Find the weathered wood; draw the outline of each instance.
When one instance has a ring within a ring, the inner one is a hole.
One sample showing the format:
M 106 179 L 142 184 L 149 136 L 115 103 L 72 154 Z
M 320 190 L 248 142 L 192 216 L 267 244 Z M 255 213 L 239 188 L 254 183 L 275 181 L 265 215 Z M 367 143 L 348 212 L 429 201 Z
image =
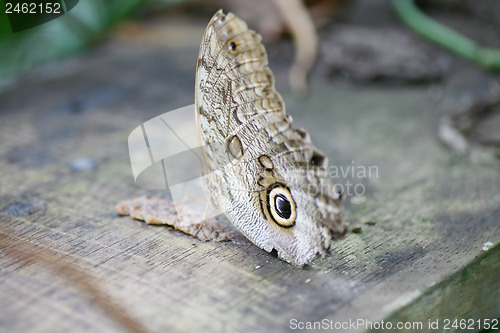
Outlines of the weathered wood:
M 205 21 L 198 25 L 199 38 L 183 38 L 191 42 L 179 49 L 150 45 L 139 48 L 134 40 L 111 41 L 76 61 L 68 61 L 17 81 L 0 91 L 0 231 L 59 253 L 94 277 L 113 298 L 153 332 L 176 331 L 289 331 L 291 320 L 347 322 L 352 319 L 422 321 L 425 329 L 429 320 L 495 318 L 500 315 L 500 222 L 499 166 L 476 165 L 450 154 L 435 138 L 440 107 L 431 100 L 425 87 L 376 87 L 326 83 L 315 77 L 308 101 L 297 102 L 285 91 L 286 66 L 270 61 L 296 127 L 308 128 L 316 145 L 327 153 L 333 166 L 376 166 L 379 176 L 362 179 L 350 176 L 334 179 L 340 183 L 363 184 L 367 193 L 360 199 L 347 198 L 346 219 L 356 231 L 333 245 L 332 254 L 303 269 L 296 268 L 263 251 L 242 238 L 232 243 L 202 242 L 168 228 L 157 227 L 117 216 L 113 211 L 118 201 L 148 192 L 134 186 L 126 146 L 128 133 L 142 122 L 169 110 L 192 103 L 197 49 Z M 99 331 L 116 332 L 124 330 L 88 298 L 54 270 L 0 251 L 0 331 L 63 332 Z M 497 246 L 482 250 L 488 240 Z M 84 157 L 90 163 L 71 163 Z

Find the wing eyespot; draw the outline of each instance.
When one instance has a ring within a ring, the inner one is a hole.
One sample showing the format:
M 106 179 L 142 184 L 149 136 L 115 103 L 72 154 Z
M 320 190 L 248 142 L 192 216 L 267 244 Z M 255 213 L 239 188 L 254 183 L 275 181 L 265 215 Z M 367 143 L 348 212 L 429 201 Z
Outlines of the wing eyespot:
M 295 202 L 292 197 L 289 189 L 282 184 L 276 183 L 269 188 L 268 193 L 268 199 L 267 197 L 271 217 L 278 225 L 284 228 L 289 228 L 294 226 L 297 215 Z
M 228 41 L 227 45 L 229 52 L 233 54 L 237 52 L 238 47 L 237 43 L 233 40 L 229 40 L 231 41 Z
M 240 159 L 243 155 L 243 146 L 240 139 L 236 136 L 234 136 L 229 140 L 228 141 L 228 152 L 232 157 L 236 159 Z

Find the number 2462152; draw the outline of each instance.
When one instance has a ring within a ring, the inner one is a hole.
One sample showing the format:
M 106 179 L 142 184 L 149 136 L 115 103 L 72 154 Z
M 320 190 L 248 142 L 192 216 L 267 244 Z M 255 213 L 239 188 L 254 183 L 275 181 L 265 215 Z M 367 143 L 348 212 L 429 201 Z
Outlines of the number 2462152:
M 478 329 L 480 330 L 484 329 L 488 330 L 490 329 L 494 330 L 499 329 L 499 319 L 481 319 L 477 320 L 471 319 L 444 319 L 443 323 L 444 325 L 443 329 L 446 330 L 454 329 L 455 330 L 474 330 Z
M 57 2 L 51 3 L 15 3 L 17 4 L 7 2 L 5 5 L 6 9 L 6 14 L 44 14 L 42 13 L 49 14 L 61 14 L 61 4 Z

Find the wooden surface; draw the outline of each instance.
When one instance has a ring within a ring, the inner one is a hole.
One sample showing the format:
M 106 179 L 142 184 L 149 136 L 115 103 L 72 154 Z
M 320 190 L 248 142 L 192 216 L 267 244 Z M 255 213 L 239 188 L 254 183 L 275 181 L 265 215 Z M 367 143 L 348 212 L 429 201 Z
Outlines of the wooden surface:
M 193 24 L 173 22 L 156 28 L 154 37 L 114 38 L 85 55 L 50 66 L 12 82 L 0 91 L 0 233 L 15 239 L 14 244 L 3 243 L 0 253 L 0 332 L 120 332 L 124 330 L 72 276 L 59 273 L 57 262 L 73 264 L 92 277 L 91 281 L 151 332 L 238 332 L 289 331 L 291 320 L 348 322 L 358 320 L 422 321 L 425 329 L 429 320 L 497 318 L 500 314 L 500 208 L 500 168 L 496 165 L 476 165 L 447 151 L 436 139 L 436 129 L 444 105 L 453 105 L 461 91 L 447 90 L 438 104 L 427 87 L 353 85 L 343 82 L 332 83 L 314 75 L 309 99 L 300 102 L 289 95 L 285 80 L 289 58 L 283 63 L 271 54 L 271 65 L 295 126 L 309 129 L 314 143 L 329 156 L 330 164 L 346 167 L 350 165 L 377 166 L 379 176 L 363 179 L 349 177 L 336 180 L 363 184 L 367 190 L 363 199 L 347 198 L 345 217 L 355 231 L 332 246 L 332 254 L 303 269 L 290 266 L 241 238 L 236 242 L 222 243 L 202 242 L 168 228 L 151 226 L 115 215 L 114 206 L 118 201 L 149 192 L 134 186 L 127 149 L 127 137 L 131 130 L 145 121 L 167 111 L 193 103 L 194 71 L 198 45 L 207 20 Z M 48 260 L 26 259 L 15 248 L 30 249 L 30 243 Z M 487 241 L 495 244 L 487 252 L 482 249 Z M 458 77 L 471 77 L 467 72 Z

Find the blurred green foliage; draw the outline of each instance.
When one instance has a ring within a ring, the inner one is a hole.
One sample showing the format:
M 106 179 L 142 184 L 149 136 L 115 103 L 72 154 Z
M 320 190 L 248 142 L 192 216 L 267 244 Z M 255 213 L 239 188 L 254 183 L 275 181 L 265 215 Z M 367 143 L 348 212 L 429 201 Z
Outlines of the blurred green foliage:
M 94 42 L 108 29 L 119 21 L 144 8 L 150 6 L 160 7 L 169 6 L 192 0 L 80 0 L 72 10 L 61 16 L 44 24 L 19 32 L 13 33 L 5 9 L 4 2 L 0 0 L 0 88 L 7 78 L 30 69 L 38 65 L 74 54 L 87 48 Z
M 392 0 L 393 7 L 402 20 L 413 30 L 425 38 L 455 54 L 469 60 L 486 69 L 495 70 L 500 70 L 500 49 L 482 47 L 473 40 L 439 23 L 423 13 L 416 5 L 413 0 Z

